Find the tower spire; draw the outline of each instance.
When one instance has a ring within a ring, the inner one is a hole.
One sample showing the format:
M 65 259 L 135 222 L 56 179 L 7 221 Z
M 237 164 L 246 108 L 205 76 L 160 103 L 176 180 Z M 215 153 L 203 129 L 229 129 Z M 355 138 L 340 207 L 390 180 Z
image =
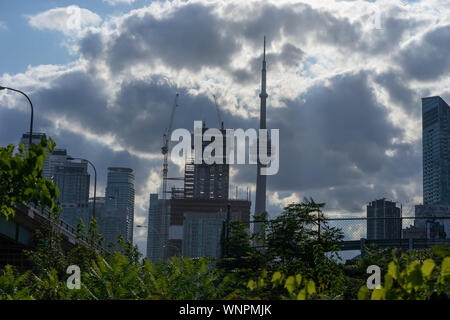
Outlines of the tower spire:
M 266 36 L 264 36 L 264 52 L 263 59 L 264 63 L 266 61 L 265 57 L 266 59 Z
M 266 212 L 266 176 L 261 174 L 261 169 L 265 166 L 259 162 L 259 139 L 258 142 L 258 151 L 257 174 L 256 193 L 255 206 L 255 210 L 254 215 L 259 216 Z M 266 38 L 264 35 L 264 43 L 263 58 L 261 78 L 261 92 L 259 96 L 260 98 L 260 129 L 266 129 L 266 102 L 268 95 L 266 92 Z M 261 228 L 261 223 L 257 221 L 254 225 L 254 232 L 259 232 Z

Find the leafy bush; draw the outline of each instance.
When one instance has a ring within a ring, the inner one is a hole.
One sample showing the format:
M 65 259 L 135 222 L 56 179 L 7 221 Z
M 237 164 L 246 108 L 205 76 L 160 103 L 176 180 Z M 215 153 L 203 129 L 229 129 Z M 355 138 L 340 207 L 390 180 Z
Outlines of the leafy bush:
M 57 201 L 59 195 L 59 191 L 52 181 L 43 177 L 43 163 L 47 155 L 47 148 L 51 153 L 56 145 L 50 137 L 49 141 L 42 138 L 40 144 L 32 144 L 26 152 L 24 146 L 21 142 L 18 148 L 18 153 L 15 153 L 15 147 L 11 144 L 6 147 L 0 147 L 0 185 L 0 213 L 7 218 L 14 215 L 14 205 L 18 204 L 31 203 L 44 208 L 49 208 L 53 214 L 57 214 L 60 210 Z
M 431 259 L 427 259 L 421 263 L 417 260 L 411 261 L 406 267 L 402 269 L 398 258 L 394 254 L 393 259 L 389 264 L 387 273 L 384 278 L 384 286 L 374 289 L 371 293 L 366 286 L 362 286 L 358 294 L 358 299 L 363 300 L 369 299 L 376 300 L 422 300 L 429 299 L 436 296 L 447 297 L 450 289 L 450 257 L 444 258 L 440 267 Z

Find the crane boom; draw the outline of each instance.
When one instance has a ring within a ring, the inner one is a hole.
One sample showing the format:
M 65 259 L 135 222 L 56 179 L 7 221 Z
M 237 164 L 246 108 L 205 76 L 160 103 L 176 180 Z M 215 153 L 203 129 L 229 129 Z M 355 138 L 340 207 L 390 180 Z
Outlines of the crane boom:
M 162 218 L 161 225 L 162 231 L 160 235 L 161 245 L 162 250 L 163 254 L 163 260 L 165 260 L 167 256 L 166 252 L 167 248 L 166 240 L 168 242 L 169 216 L 167 213 L 167 207 L 166 203 L 168 172 L 168 157 L 169 141 L 172 129 L 175 112 L 178 105 L 178 98 L 180 94 L 176 93 L 175 100 L 172 110 L 168 129 L 167 130 L 163 137 L 163 145 L 162 150 L 163 158 L 163 168 L 162 191 L 163 202 L 162 207 Z
M 179 93 L 176 93 L 174 105 L 171 114 L 171 116 L 167 133 L 168 137 L 170 135 L 172 130 L 174 118 L 176 108 L 178 107 L 178 103 Z M 169 139 L 167 136 L 167 140 Z

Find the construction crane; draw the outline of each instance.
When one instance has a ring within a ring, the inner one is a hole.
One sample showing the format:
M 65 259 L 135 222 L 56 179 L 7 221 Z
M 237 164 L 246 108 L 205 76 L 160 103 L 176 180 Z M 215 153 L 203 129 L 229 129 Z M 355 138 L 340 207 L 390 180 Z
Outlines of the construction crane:
M 180 94 L 176 93 L 175 100 L 171 113 L 170 122 L 169 120 L 169 125 L 166 132 L 163 136 L 163 145 L 162 150 L 163 158 L 163 179 L 162 184 L 163 182 L 162 191 L 163 200 L 162 209 L 162 234 L 163 236 L 161 240 L 166 241 L 168 240 L 169 215 L 167 213 L 167 208 L 166 201 L 167 195 L 168 165 L 168 161 L 169 141 L 172 130 L 173 122 L 176 109 L 178 106 L 178 100 Z M 166 257 L 165 250 L 166 252 L 167 246 L 164 241 L 162 244 L 163 252 L 163 259 L 167 258 Z
M 214 94 L 213 96 L 216 107 L 217 113 L 219 123 L 219 127 L 222 131 L 224 128 L 224 124 L 221 117 L 220 112 L 219 106 L 218 106 L 216 97 Z

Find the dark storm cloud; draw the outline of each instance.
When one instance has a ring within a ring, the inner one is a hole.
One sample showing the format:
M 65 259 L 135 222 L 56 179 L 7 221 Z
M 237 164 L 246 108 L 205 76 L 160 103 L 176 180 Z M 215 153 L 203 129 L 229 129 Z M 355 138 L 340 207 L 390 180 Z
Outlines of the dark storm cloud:
M 382 25 L 382 31 L 374 28 L 368 32 L 363 33 L 363 25 L 359 22 L 351 22 L 346 18 L 339 18 L 326 11 L 315 9 L 306 4 L 299 3 L 294 5 L 276 6 L 268 4 L 261 6 L 257 4 L 252 9 L 252 16 L 248 17 L 243 21 L 230 27 L 237 34 L 242 33 L 246 39 L 252 42 L 257 50 L 260 46 L 260 40 L 264 35 L 268 36 L 269 44 L 273 41 L 284 37 L 293 42 L 299 42 L 303 45 L 310 43 L 324 44 L 332 46 L 344 53 L 353 52 L 359 52 L 372 55 L 383 54 L 392 49 L 396 48 L 407 31 L 411 32 L 422 23 L 411 19 L 396 18 L 397 13 L 394 9 L 381 19 Z M 369 16 L 364 19 L 366 24 L 373 17 Z M 371 15 L 376 14 L 375 10 Z
M 252 42 L 255 47 L 259 48 L 261 45 L 261 40 L 265 34 L 269 44 L 284 36 L 291 40 L 299 41 L 306 44 L 307 40 L 312 40 L 342 46 L 354 45 L 355 40 L 361 39 L 358 32 L 359 24 L 352 24 L 346 19 L 340 19 L 327 12 L 314 9 L 309 5 L 300 3 L 281 6 L 277 6 L 267 3 L 263 5 L 254 3 L 250 10 L 252 14 L 247 16 L 239 22 L 229 25 L 235 34 L 241 35 Z
M 92 33 L 90 32 L 83 38 L 81 40 L 79 44 L 80 50 L 86 59 L 94 59 L 100 56 L 101 56 L 103 49 L 104 44 L 103 43 L 103 39 L 100 34 L 96 33 Z
M 416 116 L 416 117 L 420 115 L 421 109 L 420 97 L 418 93 L 413 90 L 409 88 L 408 84 L 402 72 L 393 70 L 388 72 L 380 74 L 375 77 L 375 81 L 384 87 L 388 92 L 390 97 L 393 102 L 399 105 L 409 114 Z
M 416 30 L 416 28 L 424 24 L 424 21 L 417 21 L 411 18 L 407 19 L 399 18 L 397 16 L 398 12 L 394 9 L 386 15 L 382 17 L 382 30 L 375 30 L 372 32 L 372 36 L 363 46 L 369 53 L 376 54 L 384 54 L 392 49 L 396 50 L 406 34 L 410 34 Z
M 49 88 L 43 89 L 33 94 L 31 98 L 40 106 L 42 115 L 52 116 L 65 119 L 91 129 L 98 134 L 102 134 L 108 131 L 109 123 L 109 114 L 106 107 L 107 98 L 107 94 L 105 90 L 105 83 L 98 79 L 96 79 L 81 71 L 66 73 L 52 81 Z
M 105 39 L 97 33 L 90 33 L 80 41 L 80 53 L 95 67 L 99 61 L 106 61 L 112 72 L 119 72 L 136 64 L 155 65 L 162 63 L 175 70 L 186 69 L 197 73 L 204 67 L 219 67 L 231 73 L 236 81 L 243 82 L 252 80 L 252 68 L 233 70 L 230 66 L 233 56 L 239 52 L 243 43 L 250 43 L 257 53 L 261 51 L 263 35 L 267 36 L 269 54 L 271 50 L 271 44 L 285 39 L 288 43 L 282 43 L 281 61 L 285 67 L 298 65 L 304 54 L 295 44 L 302 46 L 310 44 L 329 45 L 345 54 L 349 52 L 373 55 L 383 53 L 397 46 L 407 30 L 412 31 L 419 23 L 390 16 L 384 19 L 384 30 L 373 30 L 367 34 L 362 31 L 361 22 L 351 22 L 346 18 L 339 18 L 326 11 L 315 9 L 306 4 L 284 5 L 277 6 L 267 3 L 241 5 L 231 4 L 224 7 L 225 17 L 221 17 L 214 11 L 215 7 L 197 3 L 180 6 L 168 15 L 158 19 L 149 13 L 141 15 L 134 14 L 126 18 L 117 28 L 115 34 Z M 226 18 L 226 14 L 236 15 L 233 20 Z
M 410 44 L 399 53 L 396 59 L 407 75 L 418 80 L 425 81 L 431 81 L 436 80 L 445 75 L 450 71 L 450 25 L 447 25 L 433 29 L 420 39 Z
M 19 143 L 23 133 L 29 132 L 31 112 L 28 101 L 21 97 L 18 101 L 19 106 L 23 104 L 23 108 L 8 109 L 3 103 L 0 103 L 0 146 L 5 146 L 9 144 L 13 144 L 17 145 Z M 36 132 L 40 129 L 51 127 L 53 126 L 52 122 L 43 116 L 42 112 L 41 105 L 34 103 L 34 132 Z
M 112 70 L 119 71 L 131 63 L 139 63 L 154 64 L 160 61 L 169 66 L 176 69 L 184 68 L 195 71 L 208 66 L 223 66 L 229 63 L 232 55 L 239 50 L 239 46 L 234 37 L 224 35 L 222 28 L 223 22 L 212 11 L 214 7 L 197 4 L 191 4 L 180 8 L 170 15 L 161 19 L 156 18 L 148 13 L 141 17 L 133 16 L 126 19 L 120 27 L 120 35 L 110 40 L 107 52 L 107 59 Z M 86 45 L 83 52 L 90 52 L 90 46 Z
M 298 67 L 300 63 L 304 56 L 304 52 L 299 48 L 289 43 L 285 43 L 282 48 L 282 52 L 279 56 L 281 63 L 286 67 Z
M 44 115 L 47 110 L 42 108 L 41 105 L 36 103 L 35 107 L 34 132 L 41 132 L 46 133 L 48 137 L 52 137 L 56 143 L 56 148 L 63 149 L 67 149 L 69 154 L 74 157 L 80 157 L 87 158 L 95 164 L 98 171 L 99 192 L 101 197 L 102 193 L 101 191 L 106 185 L 106 176 L 107 168 L 111 166 L 122 166 L 134 168 L 136 172 L 136 187 L 140 188 L 145 185 L 145 182 L 148 177 L 148 172 L 151 167 L 157 165 L 162 161 L 158 159 L 152 160 L 140 159 L 130 154 L 126 151 L 113 151 L 108 146 L 86 138 L 78 134 L 55 127 L 54 121 L 47 119 Z M 17 145 L 21 138 L 22 134 L 29 131 L 29 114 L 18 109 L 12 109 L 0 108 L 0 146 L 5 146 L 11 143 Z M 60 111 L 63 115 L 63 104 Z M 90 180 L 93 184 L 93 175 Z
M 303 195 L 312 196 L 334 207 L 356 212 L 360 210 L 362 205 L 373 198 L 384 196 L 393 199 L 397 196 L 405 199 L 406 195 L 402 190 L 403 185 L 416 177 L 420 172 L 421 163 L 420 146 L 405 144 L 393 144 L 392 139 L 400 136 L 404 133 L 389 120 L 387 108 L 377 102 L 369 81 L 369 72 L 362 71 L 356 74 L 349 73 L 329 79 L 329 85 L 321 84 L 309 89 L 307 93 L 294 100 L 286 101 L 287 108 L 277 109 L 270 108 L 270 97 L 268 112 L 268 128 L 280 128 L 280 170 L 277 175 L 268 177 L 269 189 L 275 191 L 295 191 Z M 239 168 L 238 182 L 254 182 L 255 176 L 254 168 Z M 387 150 L 395 152 L 391 157 L 386 155 Z M 397 192 L 395 196 L 393 189 Z
M 287 103 L 289 107 L 284 115 L 281 111 L 272 126 L 281 125 L 288 135 L 286 140 L 294 143 L 281 145 L 287 155 L 290 150 L 296 150 L 301 158 L 306 162 L 297 167 L 298 185 L 305 183 L 310 187 L 332 186 L 343 183 L 349 182 L 354 178 L 360 178 L 362 173 L 371 174 L 380 170 L 385 158 L 384 152 L 391 144 L 390 140 L 402 133 L 389 121 L 387 109 L 383 106 L 378 104 L 368 83 L 367 73 L 361 72 L 357 74 L 348 74 L 331 78 L 329 86 L 318 86 L 308 91 L 302 100 L 298 99 Z M 279 179 L 285 179 L 290 173 L 286 170 L 285 175 L 280 172 Z M 286 157 L 286 161 L 292 158 Z
M 118 88 L 115 101 L 111 105 L 107 104 L 108 95 L 103 82 L 90 74 L 79 72 L 69 72 L 57 78 L 50 84 L 50 88 L 42 89 L 31 96 L 32 100 L 39 106 L 39 114 L 49 119 L 58 118 L 67 120 L 69 124 L 98 135 L 112 135 L 121 146 L 136 151 L 151 153 L 160 153 L 163 135 L 168 127 L 176 92 L 180 93 L 178 104 L 174 119 L 173 129 L 182 128 L 193 130 L 193 124 L 195 120 L 204 121 L 208 127 L 219 127 L 216 109 L 212 96 L 193 95 L 188 92 L 190 88 L 177 88 L 165 78 L 156 75 L 148 79 L 126 81 Z M 223 120 L 227 126 L 249 127 L 248 121 L 226 111 L 225 106 L 220 106 Z
M 290 43 L 285 43 L 280 53 L 266 53 L 266 60 L 270 62 L 269 71 L 280 70 L 293 70 L 293 68 L 299 68 L 301 63 L 305 57 L 305 53 L 301 49 Z M 234 80 L 240 83 L 258 83 L 260 77 L 261 67 L 262 67 L 263 53 L 259 56 L 254 58 L 249 61 L 249 67 L 244 69 L 239 69 L 231 71 L 231 74 Z M 262 48 L 259 49 L 262 53 Z
M 106 145 L 88 139 L 78 134 L 63 130 L 57 130 L 50 128 L 47 132 L 55 141 L 58 148 L 66 149 L 71 156 L 89 159 L 96 167 L 98 175 L 98 196 L 104 196 L 104 190 L 106 186 L 107 172 L 107 167 L 128 167 L 134 169 L 136 194 L 140 194 L 145 186 L 148 176 L 150 168 L 154 167 L 162 161 L 158 159 L 153 160 L 141 159 L 125 151 L 113 151 Z M 94 179 L 93 173 L 91 171 L 91 186 L 93 185 Z

